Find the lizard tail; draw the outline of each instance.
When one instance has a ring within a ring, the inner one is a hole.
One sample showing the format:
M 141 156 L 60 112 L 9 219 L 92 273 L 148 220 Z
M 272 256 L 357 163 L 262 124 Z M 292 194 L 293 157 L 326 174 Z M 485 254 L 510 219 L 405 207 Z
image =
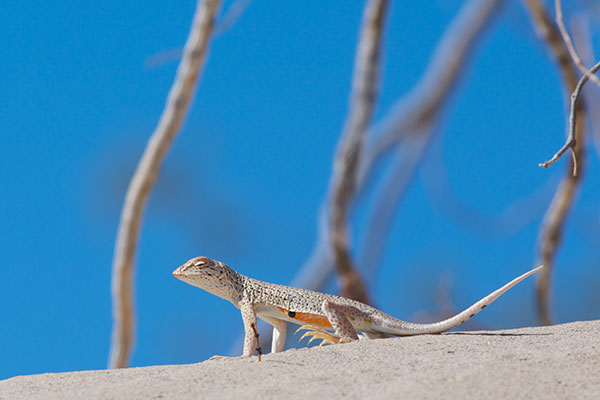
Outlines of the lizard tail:
M 435 334 L 444 332 L 460 325 L 468 320 L 478 313 L 514 286 L 540 270 L 545 266 L 541 265 L 519 276 L 492 293 L 478 301 L 468 308 L 452 317 L 436 323 L 426 324 L 418 324 L 401 321 L 397 324 L 393 323 L 388 326 L 383 326 L 382 332 L 398 336 L 408 336 L 424 334 Z

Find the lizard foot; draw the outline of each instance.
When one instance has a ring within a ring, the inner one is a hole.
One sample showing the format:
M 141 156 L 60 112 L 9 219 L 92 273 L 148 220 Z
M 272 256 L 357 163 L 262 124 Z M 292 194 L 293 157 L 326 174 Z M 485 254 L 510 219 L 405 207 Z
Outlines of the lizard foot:
M 345 340 L 341 338 L 336 335 L 321 329 L 308 325 L 304 325 L 297 329 L 295 333 L 297 333 L 302 330 L 306 330 L 306 332 L 300 337 L 300 341 L 306 337 L 310 337 L 308 343 L 309 345 L 313 340 L 318 339 L 322 340 L 319 346 L 326 344 L 336 344 L 346 342 Z

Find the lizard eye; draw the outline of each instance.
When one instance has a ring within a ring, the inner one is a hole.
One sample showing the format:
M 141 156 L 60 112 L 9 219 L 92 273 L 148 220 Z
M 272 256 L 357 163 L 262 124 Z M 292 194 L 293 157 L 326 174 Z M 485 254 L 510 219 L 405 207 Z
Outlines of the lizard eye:
M 205 263 L 206 265 L 206 261 L 202 260 L 197 261 L 194 265 L 196 267 L 200 267 L 204 265 Z

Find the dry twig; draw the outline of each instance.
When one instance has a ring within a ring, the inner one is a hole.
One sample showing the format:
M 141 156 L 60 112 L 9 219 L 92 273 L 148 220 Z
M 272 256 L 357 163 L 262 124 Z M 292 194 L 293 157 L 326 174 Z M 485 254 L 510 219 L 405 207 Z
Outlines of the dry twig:
M 577 115 L 578 124 L 575 130 L 574 154 L 579 164 L 579 174 L 575 175 L 571 174 L 574 168 L 573 162 L 570 163 L 562 180 L 545 215 L 540 231 L 538 242 L 539 256 L 539 263 L 546 266 L 538 276 L 537 287 L 537 302 L 539 319 L 542 324 L 548 325 L 553 322 L 550 314 L 549 299 L 550 275 L 553 269 L 553 263 L 557 250 L 566 216 L 572 205 L 583 168 L 582 164 L 584 152 L 583 142 L 585 131 L 585 123 L 582 103 L 578 101 L 574 111 Z M 546 41 L 556 59 L 568 93 L 574 91 L 578 83 L 577 72 L 572 63 L 566 46 L 557 27 L 553 22 L 540 0 L 525 0 L 538 35 Z
M 588 80 L 589 73 L 595 74 L 600 68 L 600 62 L 599 62 L 591 68 L 585 75 L 581 77 L 576 86 L 575 89 L 571 95 L 570 102 L 569 129 L 567 139 L 562 148 L 549 160 L 543 163 L 540 163 L 539 166 L 547 168 L 556 161 L 569 149 L 573 149 L 573 176 L 577 175 L 577 158 L 574 149 L 576 145 L 576 137 L 575 132 L 576 130 L 578 102 L 583 87 Z
M 128 187 L 121 215 L 114 255 L 112 279 L 113 313 L 114 321 L 109 366 L 111 368 L 119 368 L 128 366 L 134 334 L 134 308 L 132 291 L 133 263 L 143 211 L 151 189 L 157 178 L 162 161 L 173 139 L 178 132 L 187 111 L 202 66 L 209 46 L 209 42 L 220 0 L 198 0 L 192 26 L 185 46 L 182 60 L 178 68 L 175 81 L 169 93 L 166 105 L 155 130 L 149 140 Z
M 336 266 L 341 282 L 341 295 L 347 297 L 362 301 L 367 303 L 367 297 L 363 282 L 352 262 L 348 246 L 347 219 L 348 206 L 355 193 L 358 167 L 364 137 L 372 116 L 377 92 L 380 52 L 383 27 L 387 4 L 387 0 L 369 0 L 364 11 L 362 27 L 355 62 L 355 67 L 349 112 L 334 164 L 334 169 L 330 186 L 331 193 L 330 204 L 331 227 L 330 231 Z

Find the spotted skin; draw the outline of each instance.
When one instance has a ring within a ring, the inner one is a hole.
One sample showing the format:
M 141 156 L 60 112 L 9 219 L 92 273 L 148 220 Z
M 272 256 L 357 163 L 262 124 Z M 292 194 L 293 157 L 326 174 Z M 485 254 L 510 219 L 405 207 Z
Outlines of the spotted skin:
M 294 323 L 313 330 L 315 335 L 325 336 L 324 341 L 331 343 L 351 341 L 359 339 L 357 332 L 362 332 L 361 338 L 380 338 L 389 335 L 406 336 L 441 333 L 464 323 L 515 285 L 540 270 L 543 266 L 537 267 L 518 277 L 456 315 L 443 321 L 429 324 L 418 324 L 402 321 L 364 303 L 338 296 L 260 281 L 241 275 L 223 263 L 206 257 L 196 257 L 183 264 L 173 272 L 174 276 L 185 282 L 198 287 L 229 301 L 241 310 L 245 333 L 244 346 L 242 356 L 251 356 L 256 348 L 257 339 L 255 331 L 257 316 L 274 326 L 272 352 L 282 351 L 285 341 L 286 323 Z M 334 330 L 328 338 L 326 330 Z

